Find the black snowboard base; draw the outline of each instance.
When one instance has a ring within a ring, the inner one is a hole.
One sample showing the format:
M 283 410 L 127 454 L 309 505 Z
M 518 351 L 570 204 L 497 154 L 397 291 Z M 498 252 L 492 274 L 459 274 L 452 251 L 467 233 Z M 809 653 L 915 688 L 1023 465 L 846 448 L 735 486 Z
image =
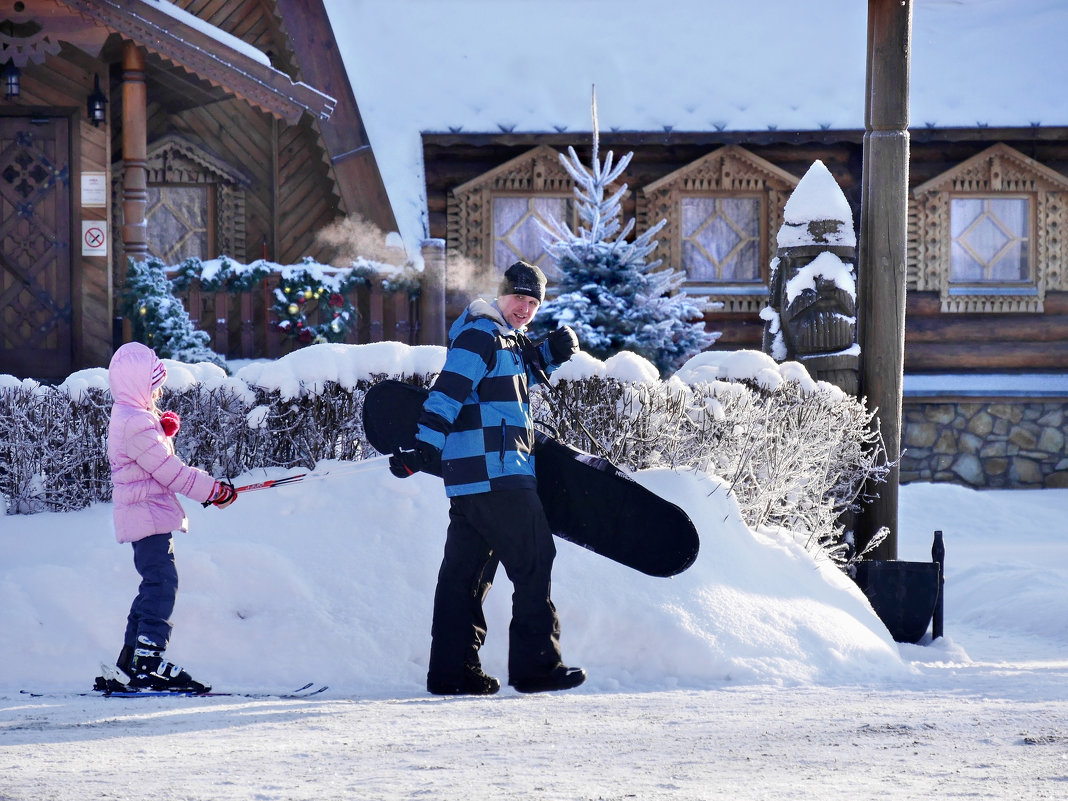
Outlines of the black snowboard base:
M 535 468 L 539 495 L 552 531 L 557 536 L 650 576 L 667 577 L 679 574 L 693 564 L 699 551 L 699 538 L 693 523 L 683 510 L 639 484 L 608 461 L 577 450 L 537 431 L 535 437 Z M 392 454 L 400 447 L 413 448 L 418 418 L 429 391 L 400 381 L 386 380 L 372 386 L 366 394 L 362 420 L 368 441 L 379 453 Z

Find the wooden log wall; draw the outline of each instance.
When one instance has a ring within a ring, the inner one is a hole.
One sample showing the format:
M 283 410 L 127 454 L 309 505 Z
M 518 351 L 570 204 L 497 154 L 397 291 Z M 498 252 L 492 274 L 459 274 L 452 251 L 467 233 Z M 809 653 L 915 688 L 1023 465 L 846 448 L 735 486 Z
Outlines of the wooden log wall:
M 172 114 L 149 100 L 149 143 L 172 132 L 204 148 L 241 173 L 247 181 L 245 192 L 245 253 L 248 260 L 264 257 L 282 264 L 297 263 L 306 255 L 319 260 L 328 258 L 327 249 L 316 242 L 316 234 L 339 217 L 338 203 L 316 135 L 306 120 L 291 128 L 238 100 L 228 100 Z
M 1068 369 L 1068 293 L 1047 291 L 1044 314 L 965 314 L 941 312 L 936 293 L 910 291 L 906 297 L 905 372 L 984 371 L 1047 371 Z M 622 205 L 625 219 L 635 215 L 635 190 L 672 172 L 725 145 L 735 143 L 801 178 L 816 158 L 828 166 L 853 209 L 855 225 L 860 220 L 861 132 L 795 133 L 762 132 L 747 134 L 601 134 L 601 151 L 613 150 L 619 156 L 631 151 L 635 154 L 623 178 L 631 190 Z M 423 136 L 431 237 L 446 237 L 446 204 L 450 188 L 463 184 L 542 143 L 564 152 L 570 143 L 585 160 L 589 160 L 589 135 L 495 135 L 473 136 L 438 134 Z M 920 127 L 910 130 L 910 188 L 926 182 L 1000 141 L 1068 176 L 1068 137 L 1063 129 L 966 129 L 946 131 Z M 763 324 L 756 314 L 706 313 L 706 328 L 722 333 L 714 350 L 760 349 Z M 447 313 L 450 321 L 469 299 L 450 295 Z

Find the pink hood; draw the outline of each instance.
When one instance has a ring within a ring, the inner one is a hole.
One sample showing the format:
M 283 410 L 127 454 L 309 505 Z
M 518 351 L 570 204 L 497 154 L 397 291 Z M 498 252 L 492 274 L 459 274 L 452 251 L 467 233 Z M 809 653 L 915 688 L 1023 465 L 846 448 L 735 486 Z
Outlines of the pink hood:
M 173 442 L 163 431 L 152 396 L 152 375 L 160 361 L 151 349 L 141 343 L 127 343 L 116 350 L 109 367 L 109 379 L 114 403 L 109 426 L 108 453 L 114 486 L 113 507 L 116 537 L 119 542 L 132 542 L 154 534 L 188 529 L 188 521 L 176 494 L 181 494 L 201 502 L 206 501 L 214 489 L 215 479 L 206 472 L 186 465 L 175 454 Z

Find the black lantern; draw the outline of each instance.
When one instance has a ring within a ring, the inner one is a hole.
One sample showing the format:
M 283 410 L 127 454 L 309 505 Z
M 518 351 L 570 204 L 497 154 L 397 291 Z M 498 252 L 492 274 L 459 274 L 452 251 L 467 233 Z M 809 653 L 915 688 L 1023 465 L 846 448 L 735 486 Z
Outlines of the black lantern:
M 21 72 L 15 64 L 13 60 L 8 60 L 0 71 L 0 75 L 4 86 L 4 93 L 5 99 L 11 100 L 20 96 L 20 78 Z
M 94 91 L 88 96 L 87 103 L 88 118 L 94 127 L 105 121 L 107 99 L 101 90 L 98 75 L 94 75 Z

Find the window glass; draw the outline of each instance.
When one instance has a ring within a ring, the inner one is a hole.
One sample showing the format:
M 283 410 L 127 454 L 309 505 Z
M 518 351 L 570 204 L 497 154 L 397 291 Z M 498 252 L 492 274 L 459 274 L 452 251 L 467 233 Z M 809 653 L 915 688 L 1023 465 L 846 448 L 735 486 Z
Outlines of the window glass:
M 567 224 L 571 224 L 572 200 L 566 197 L 530 196 L 495 196 L 493 200 L 493 254 L 495 267 L 501 274 L 511 264 L 520 259 L 539 266 L 551 278 L 558 277 L 553 257 L 546 251 L 546 240 L 550 238 L 537 222 L 549 224 L 551 218 Z
M 734 283 L 761 281 L 759 236 L 760 228 L 761 203 L 758 197 L 683 197 L 681 201 L 681 220 L 682 264 L 690 281 Z
M 1030 199 L 1025 197 L 998 196 L 994 197 L 972 197 L 951 197 L 950 215 L 951 235 L 950 281 L 954 283 L 1015 282 L 1031 280 L 1030 251 Z
M 210 187 L 206 185 L 185 186 L 157 185 L 147 187 L 146 223 L 147 227 L 148 247 L 151 254 L 167 265 L 176 265 L 187 258 L 194 257 L 204 260 L 215 257 L 208 251 L 211 245 L 209 233 L 210 207 Z

